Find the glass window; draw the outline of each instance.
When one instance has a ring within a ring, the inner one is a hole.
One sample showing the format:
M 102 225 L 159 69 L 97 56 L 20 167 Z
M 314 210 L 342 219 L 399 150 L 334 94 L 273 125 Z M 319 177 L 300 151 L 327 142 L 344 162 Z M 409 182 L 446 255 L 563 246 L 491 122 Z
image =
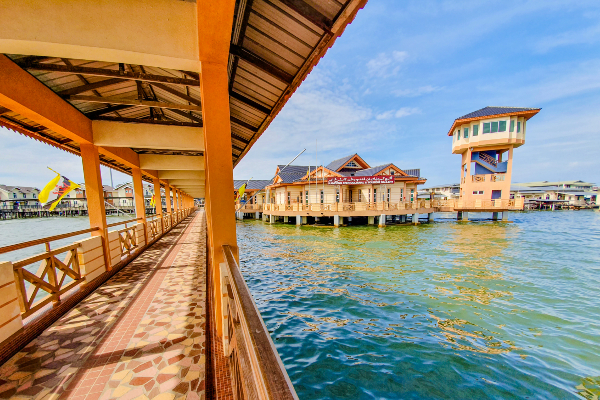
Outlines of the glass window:
M 26 194 L 23 194 L 23 198 L 26 198 Z M 67 196 L 68 198 L 68 195 Z
M 505 132 L 506 130 L 506 121 L 499 121 L 499 127 L 498 132 Z
M 404 201 L 404 189 L 401 189 L 400 192 L 400 200 L 403 201 Z
M 464 137 L 464 138 L 468 138 L 469 128 L 465 128 L 463 129 Z
M 320 192 L 320 201 L 323 205 L 324 201 L 324 192 L 322 189 Z
M 388 188 L 387 191 L 387 202 L 389 203 L 390 201 L 391 189 Z
M 517 122 L 517 133 L 521 132 L 521 122 Z
M 390 174 L 393 175 L 395 175 L 395 171 L 394 170 L 390 170 Z
M 483 134 L 490 133 L 490 123 L 484 123 L 483 126 Z
M 456 140 L 459 140 L 460 139 L 460 135 L 458 133 L 454 135 Z
M 339 189 L 336 189 L 336 202 L 339 203 L 340 201 L 340 193 Z
M 373 189 L 373 202 L 377 202 L 377 189 Z
M 361 202 L 362 200 L 362 192 L 360 189 L 358 192 L 358 202 Z
M 414 189 L 411 189 L 410 196 L 410 201 L 413 202 L 414 200 Z
M 309 201 L 309 193 L 307 190 L 305 193 L 305 201 L 307 205 Z
M 498 122 L 496 121 L 492 122 L 491 123 L 491 133 L 495 133 L 498 132 Z
M 473 136 L 478 136 L 479 126 L 480 125 L 474 125 L 473 128 Z
M 510 132 L 514 132 L 514 122 L 516 121 L 512 120 L 510 122 Z

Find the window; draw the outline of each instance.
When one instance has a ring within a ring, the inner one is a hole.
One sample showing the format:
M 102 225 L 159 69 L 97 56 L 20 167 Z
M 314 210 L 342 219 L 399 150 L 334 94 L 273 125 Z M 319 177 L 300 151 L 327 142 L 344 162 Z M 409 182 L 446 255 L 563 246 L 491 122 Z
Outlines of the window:
M 404 189 L 400 189 L 400 200 L 402 201 L 406 200 L 404 198 Z
M 390 175 L 395 175 L 395 170 L 390 170 Z
M 340 193 L 339 189 L 336 189 L 336 203 L 339 203 L 340 201 Z
M 464 138 L 468 138 L 469 134 L 468 136 L 469 132 L 469 128 L 465 128 L 463 129 L 464 137 Z
M 362 192 L 359 188 L 358 195 L 358 202 L 361 202 L 362 200 Z
M 373 201 L 374 203 L 377 202 L 377 189 L 373 189 Z
M 498 132 L 505 132 L 506 130 L 506 121 L 499 121 L 499 125 Z
M 473 195 L 483 195 L 484 191 L 473 191 Z
M 367 202 L 370 202 L 371 200 L 371 189 L 368 189 L 368 195 Z
M 480 125 L 474 125 L 473 128 L 473 136 L 478 136 L 479 126 Z
M 308 204 L 309 200 L 309 192 L 307 191 L 305 191 L 305 203 Z
M 414 189 L 411 189 L 410 196 L 410 201 L 413 202 L 414 200 Z
M 287 192 L 287 204 L 290 205 L 291 201 L 291 199 L 290 192 Z
M 491 133 L 495 133 L 498 132 L 498 122 L 496 121 L 492 122 L 491 123 Z
M 34 193 L 32 194 L 33 198 L 36 198 L 36 194 Z
M 388 188 L 387 191 L 387 202 L 389 203 L 390 201 L 391 189 Z
M 460 131 L 458 130 L 456 134 L 456 139 L 459 140 L 460 138 Z
M 17 198 L 17 194 L 15 193 L 13 193 L 13 198 L 16 199 Z
M 490 133 L 491 130 L 490 127 L 491 124 L 489 123 L 484 123 L 483 126 L 483 134 Z
M 510 122 L 510 132 L 514 132 L 514 122 L 516 121 L 512 120 Z
M 359 164 L 358 166 L 354 161 L 350 161 L 347 165 L 346 163 L 346 167 L 350 167 L 359 168 Z
M 23 198 L 26 198 L 26 194 L 23 194 Z
M 517 122 L 517 133 L 521 132 L 521 122 Z
M 320 190 L 320 201 L 322 205 L 324 202 L 324 191 L 322 190 Z

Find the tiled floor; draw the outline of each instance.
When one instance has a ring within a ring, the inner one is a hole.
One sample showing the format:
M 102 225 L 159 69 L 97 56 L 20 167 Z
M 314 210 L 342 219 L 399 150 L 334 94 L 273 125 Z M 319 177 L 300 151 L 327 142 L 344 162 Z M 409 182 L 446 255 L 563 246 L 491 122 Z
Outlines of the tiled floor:
M 205 299 L 206 293 L 205 270 L 205 221 L 203 212 L 199 212 L 181 223 L 168 234 L 84 300 L 0 368 L 0 398 L 51 399 L 201 399 L 205 398 Z

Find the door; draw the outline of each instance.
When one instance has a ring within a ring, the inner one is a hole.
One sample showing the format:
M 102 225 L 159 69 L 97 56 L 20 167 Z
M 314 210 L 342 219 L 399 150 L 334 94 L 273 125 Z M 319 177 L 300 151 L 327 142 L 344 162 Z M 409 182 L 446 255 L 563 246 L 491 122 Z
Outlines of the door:
M 493 200 L 497 199 L 501 199 L 501 190 L 492 190 L 492 195 L 491 199 Z

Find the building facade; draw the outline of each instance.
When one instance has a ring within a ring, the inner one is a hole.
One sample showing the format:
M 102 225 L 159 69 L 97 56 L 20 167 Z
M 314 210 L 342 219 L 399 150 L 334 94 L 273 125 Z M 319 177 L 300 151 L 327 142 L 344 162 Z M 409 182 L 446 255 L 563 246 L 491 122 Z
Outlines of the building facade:
M 462 155 L 460 170 L 460 197 L 464 208 L 476 208 L 477 204 L 499 200 L 506 202 L 510 199 L 510 189 L 512 172 L 513 150 L 521 146 L 525 143 L 527 128 L 527 121 L 539 112 L 539 108 L 486 107 L 456 119 L 448 132 L 448 136 L 452 136 L 452 153 Z

